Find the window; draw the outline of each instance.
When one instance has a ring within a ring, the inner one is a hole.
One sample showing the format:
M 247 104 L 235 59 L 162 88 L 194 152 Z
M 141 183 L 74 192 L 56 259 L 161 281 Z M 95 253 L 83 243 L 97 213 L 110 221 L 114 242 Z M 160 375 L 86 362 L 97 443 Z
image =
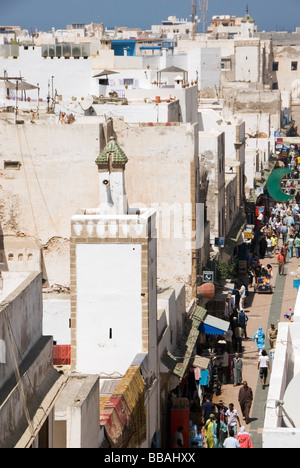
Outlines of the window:
M 19 170 L 21 165 L 22 164 L 18 161 L 4 161 L 4 169 L 13 170 Z
M 275 81 L 272 85 L 272 89 L 274 90 L 278 90 L 278 83 L 276 82 Z
M 133 85 L 134 81 L 133 79 L 124 79 L 123 82 L 124 85 Z
M 221 62 L 221 69 L 224 70 L 230 70 L 231 68 L 231 60 L 229 59 L 222 59 Z
M 278 71 L 279 67 L 279 63 L 277 62 L 273 62 L 272 69 L 274 71 Z
M 297 66 L 298 62 L 294 61 L 296 62 L 291 62 L 291 69 L 292 71 L 296 71 L 297 70 Z

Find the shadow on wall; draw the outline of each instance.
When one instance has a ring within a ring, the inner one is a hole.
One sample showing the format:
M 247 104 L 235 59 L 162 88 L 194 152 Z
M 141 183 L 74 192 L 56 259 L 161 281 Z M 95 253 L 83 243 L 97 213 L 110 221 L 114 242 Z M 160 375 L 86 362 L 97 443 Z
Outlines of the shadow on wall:
M 8 267 L 6 258 L 4 250 L 4 242 L 3 231 L 1 223 L 0 224 L 0 271 L 8 271 Z

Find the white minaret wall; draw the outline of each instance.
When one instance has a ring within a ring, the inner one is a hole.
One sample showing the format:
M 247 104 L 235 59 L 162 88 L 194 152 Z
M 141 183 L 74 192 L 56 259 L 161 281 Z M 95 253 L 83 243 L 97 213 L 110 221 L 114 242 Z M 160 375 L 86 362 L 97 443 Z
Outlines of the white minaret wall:
M 76 244 L 77 289 L 77 370 L 83 373 L 98 374 L 100 368 L 103 373 L 117 373 L 124 374 L 138 352 L 142 352 L 142 313 L 141 290 L 141 244 L 123 244 L 92 243 L 88 244 Z
M 99 190 L 100 204 L 99 206 L 101 214 L 127 214 L 127 200 L 125 190 L 124 170 L 120 169 L 120 170 L 111 172 L 107 171 L 99 171 Z

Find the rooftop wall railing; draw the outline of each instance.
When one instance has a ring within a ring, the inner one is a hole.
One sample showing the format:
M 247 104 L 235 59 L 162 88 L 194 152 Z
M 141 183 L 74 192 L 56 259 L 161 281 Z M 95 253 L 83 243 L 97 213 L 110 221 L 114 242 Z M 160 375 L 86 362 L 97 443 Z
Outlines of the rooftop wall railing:
M 19 55 L 19 45 L 17 44 L 0 44 L 0 56 L 3 57 L 18 57 Z
M 74 58 L 87 58 L 91 55 L 90 44 L 52 44 L 46 44 L 41 46 L 41 53 L 42 57 L 46 58 L 50 57 L 51 58 L 67 58 L 65 59 Z

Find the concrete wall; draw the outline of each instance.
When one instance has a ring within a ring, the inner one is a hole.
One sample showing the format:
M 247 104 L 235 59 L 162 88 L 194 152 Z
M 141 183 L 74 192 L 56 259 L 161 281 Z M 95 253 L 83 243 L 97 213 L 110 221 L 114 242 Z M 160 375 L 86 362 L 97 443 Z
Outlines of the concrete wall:
M 300 64 L 299 60 L 300 46 L 299 44 L 292 46 L 288 43 L 280 45 L 274 44 L 273 47 L 273 61 L 278 63 L 278 71 L 273 72 L 274 74 L 274 82 L 278 82 L 278 87 L 280 91 L 293 91 L 293 98 L 299 98 L 299 86 L 296 86 L 300 79 Z M 292 62 L 298 62 L 297 70 L 292 70 Z
M 89 94 L 95 94 L 96 86 L 96 80 L 92 78 L 93 74 L 93 57 L 86 59 L 81 58 L 77 60 L 72 58 L 68 59 L 48 58 L 44 59 L 41 55 L 41 48 L 37 47 L 26 50 L 21 46 L 19 49 L 19 56 L 17 59 L 0 57 L 0 70 L 6 70 L 8 76 L 21 76 L 29 83 L 35 86 L 38 84 L 40 88 L 40 97 L 46 100 L 48 93 L 48 85 L 50 82 L 50 95 L 52 95 L 52 75 L 53 77 L 53 93 L 56 88 L 58 95 L 62 95 L 64 100 L 71 100 L 72 96 L 83 97 Z M 37 100 L 38 96 L 37 90 L 26 92 L 32 99 Z M 19 91 L 19 97 L 22 95 Z
M 0 133 L 1 163 L 0 176 L 2 189 L 0 194 L 1 212 L 1 225 L 4 235 L 19 235 L 35 237 L 42 246 L 43 277 L 49 281 L 49 285 L 54 283 L 69 284 L 69 255 L 70 219 L 76 210 L 86 206 L 98 206 L 98 180 L 95 160 L 99 154 L 100 142 L 100 127 L 98 123 L 85 125 L 23 125 L 13 126 L 4 124 L 0 126 Z M 21 165 L 19 170 L 4 170 L 4 159 L 19 161 Z M 13 223 L 9 220 L 13 212 Z M 19 243 L 23 240 L 20 236 Z
M 225 136 L 223 132 L 215 131 L 211 131 L 209 132 L 199 132 L 199 157 L 200 175 L 203 170 L 208 172 L 207 176 L 209 182 L 208 186 L 207 199 L 209 202 L 207 205 L 207 217 L 210 223 L 211 231 L 210 235 L 213 242 L 215 237 L 223 237 L 225 233 Z
M 61 376 L 53 369 L 52 356 L 53 342 L 51 336 L 42 336 L 42 286 L 40 273 L 29 273 L 27 278 L 17 282 L 14 289 L 0 304 L 0 341 L 1 345 L 0 358 L 0 423 L 1 427 L 0 442 L 0 447 L 5 448 L 20 447 L 24 448 L 32 443 L 38 446 L 38 441 L 31 438 L 25 411 L 25 405 L 34 429 L 34 437 L 36 437 L 40 429 L 38 421 L 45 420 L 45 424 L 49 424 L 49 433 L 48 442 L 52 447 L 51 413 L 47 422 L 47 416 L 50 412 L 58 391 L 55 382 Z M 16 377 L 16 364 L 19 372 Z M 18 279 L 21 273 L 15 273 Z M 42 414 L 38 413 L 41 407 Z
M 54 448 L 99 448 L 100 423 L 99 408 L 99 377 L 96 375 L 70 375 L 66 385 L 58 399 L 55 407 Z
M 276 407 L 275 402 L 278 400 L 284 401 L 285 390 L 294 377 L 300 370 L 300 356 L 298 350 L 300 345 L 299 340 L 300 335 L 299 322 L 295 323 L 280 323 L 278 328 L 279 332 L 278 334 L 275 352 L 275 358 L 273 363 L 269 389 L 263 433 L 263 448 L 270 448 L 274 447 L 283 448 L 294 448 L 299 447 L 300 441 L 300 428 L 283 427 L 282 416 L 282 410 Z M 289 416 L 293 419 L 293 413 Z
M 173 283 L 169 288 L 166 281 L 166 288 L 162 283 L 161 286 L 162 291 L 158 293 L 158 324 L 159 350 L 159 356 L 162 356 L 165 349 L 170 350 L 174 349 L 178 341 L 181 331 L 182 333 L 183 324 L 186 313 L 185 288 L 183 284 L 177 283 L 178 284 Z M 160 360 L 160 369 L 164 368 L 164 366 Z M 167 373 L 168 370 L 164 369 Z
M 141 109 L 137 115 L 133 114 L 132 115 L 129 121 L 140 122 L 167 122 L 180 122 L 195 123 L 197 120 L 197 86 L 191 86 L 187 88 L 178 87 L 174 88 L 155 87 L 151 89 L 144 89 L 126 90 L 125 95 L 131 104 L 134 105 L 134 100 L 139 100 L 150 99 L 155 100 L 155 96 L 160 96 L 162 100 L 170 99 L 170 97 L 175 98 L 179 100 L 179 111 L 173 109 L 175 102 L 168 104 L 166 111 L 160 109 L 166 104 L 157 106 L 153 102 L 153 109 L 149 104 L 143 109 L 144 115 L 141 120 L 139 117 Z M 126 112 L 126 109 L 121 109 L 120 112 Z M 129 112 L 131 108 L 129 105 L 127 112 Z M 148 117 L 144 114 L 148 111 Z M 166 116 L 170 120 L 165 120 Z
M 151 206 L 157 210 L 158 242 L 158 277 L 162 279 L 173 279 L 190 283 L 192 271 L 191 241 L 195 240 L 195 227 L 193 221 L 195 214 L 196 195 L 199 188 L 199 177 L 197 177 L 198 163 L 198 138 L 197 125 L 185 124 L 170 126 L 126 126 L 120 122 L 115 122 L 114 127 L 120 145 L 129 159 L 126 166 L 125 185 L 129 206 Z M 169 261 L 173 258 L 174 262 Z
M 188 58 L 188 65 L 189 75 L 192 77 L 189 79 L 194 79 L 198 76 L 198 89 L 209 88 L 219 88 L 221 80 L 221 52 L 220 48 L 198 48 L 189 50 L 187 54 Z
M 150 345 L 156 341 L 156 257 L 155 216 L 153 210 L 146 210 L 141 216 L 133 215 L 77 215 L 72 218 L 71 270 L 71 368 L 79 372 L 113 374 L 124 374 L 137 353 L 145 352 L 149 354 L 151 368 L 155 372 L 157 361 L 155 348 Z
M 141 274 L 141 245 L 109 244 L 77 244 L 77 324 L 78 328 L 77 341 L 77 369 L 85 373 L 98 373 L 99 369 L 109 374 L 113 371 L 124 374 L 137 352 L 142 351 Z
M 236 81 L 249 82 L 260 82 L 260 43 L 256 41 L 255 42 L 249 41 L 240 41 L 235 43 L 235 57 L 237 66 L 236 67 Z
M 245 123 L 245 134 L 249 133 L 253 136 L 260 132 L 264 132 L 269 137 L 271 128 L 280 129 L 281 117 L 281 107 L 280 92 L 278 91 L 243 89 L 239 89 L 235 86 L 226 85 L 223 89 L 223 96 L 225 100 L 223 114 L 224 120 L 230 120 L 234 117 L 243 120 Z
M 99 202 L 98 175 L 95 160 L 99 153 L 103 136 L 99 123 L 93 124 L 89 121 L 87 125 L 82 124 L 64 125 L 0 125 L 0 135 L 2 159 L 0 174 L 2 190 L 1 195 L 2 210 L 1 215 L 2 230 L 5 235 L 15 235 L 19 233 L 38 238 L 42 245 L 43 275 L 50 286 L 55 283 L 69 285 L 69 257 L 70 219 L 75 212 L 84 207 L 97 207 Z M 198 181 L 196 174 L 198 165 L 197 148 L 198 142 L 196 125 L 186 124 L 153 126 L 133 124 L 129 126 L 122 121 L 114 122 L 118 142 L 129 158 L 126 168 L 125 183 L 129 204 L 133 206 L 152 206 L 166 209 L 166 224 L 159 226 L 166 230 L 160 238 L 158 249 L 159 276 L 169 278 L 183 278 L 189 283 L 192 268 L 191 263 L 190 243 L 194 228 L 193 223 Z M 175 208 L 180 220 L 179 231 L 170 235 L 170 211 Z M 3 159 L 19 160 L 21 165 L 19 170 L 4 170 Z M 13 226 L 9 221 L 11 212 L 15 213 Z M 176 258 L 174 265 L 170 265 L 170 260 L 175 254 Z
M 234 223 L 239 212 L 239 208 L 237 204 L 237 174 L 225 174 L 225 237 L 229 232 Z
M 69 405 L 67 409 L 67 448 L 98 448 L 100 427 L 99 422 L 100 418 L 99 411 L 99 376 L 89 376 L 86 380 L 77 394 L 74 403 Z
M 43 335 L 52 335 L 57 345 L 67 345 L 71 344 L 70 327 L 69 323 L 70 315 L 70 298 L 68 294 L 45 293 L 43 296 Z
M 245 186 L 248 193 L 250 189 L 254 188 L 254 181 L 256 172 L 259 172 L 265 168 L 270 156 L 270 142 L 269 138 L 246 138 L 245 159 L 245 175 L 246 177 Z
M 9 345 L 8 324 L 14 335 L 14 339 L 19 348 L 14 350 L 19 365 L 40 338 L 42 334 L 42 299 L 41 295 L 42 287 L 40 273 L 32 273 L 27 275 L 27 279 L 21 279 L 15 286 L 13 290 L 0 305 L 0 339 L 4 342 L 6 351 L 5 354 L 5 359 L 3 363 L 0 367 L 0 381 L 2 386 L 14 373 L 14 361 L 12 351 Z

